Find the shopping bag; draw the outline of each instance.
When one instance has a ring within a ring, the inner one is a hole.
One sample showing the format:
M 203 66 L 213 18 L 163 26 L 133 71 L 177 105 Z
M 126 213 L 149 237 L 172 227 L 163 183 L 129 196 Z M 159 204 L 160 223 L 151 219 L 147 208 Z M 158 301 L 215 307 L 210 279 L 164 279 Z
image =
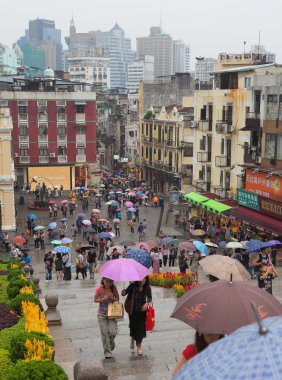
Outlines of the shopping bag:
M 155 325 L 155 311 L 152 303 L 151 305 L 149 305 L 147 309 L 146 320 L 146 331 L 152 331 L 154 329 Z
M 123 318 L 124 312 L 123 305 L 122 303 L 114 302 L 112 304 L 111 302 L 108 306 L 107 314 L 108 318 L 113 319 L 118 319 Z

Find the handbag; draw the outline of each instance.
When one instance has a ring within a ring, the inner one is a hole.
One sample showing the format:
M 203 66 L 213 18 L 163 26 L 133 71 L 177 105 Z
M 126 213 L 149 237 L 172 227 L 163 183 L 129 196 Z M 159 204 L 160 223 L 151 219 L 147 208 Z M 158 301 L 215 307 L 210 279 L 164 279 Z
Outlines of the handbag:
M 146 331 L 153 331 L 153 330 L 155 326 L 155 311 L 153 305 L 154 304 L 150 304 L 147 309 L 146 320 Z
M 110 319 L 116 319 L 123 318 L 124 313 L 123 304 L 118 302 L 111 302 L 113 303 L 109 303 L 107 313 L 107 317 Z
M 133 289 L 132 293 L 127 295 L 127 297 L 124 303 L 124 308 L 126 312 L 130 315 L 132 314 L 133 310 L 134 299 L 135 293 L 135 289 Z

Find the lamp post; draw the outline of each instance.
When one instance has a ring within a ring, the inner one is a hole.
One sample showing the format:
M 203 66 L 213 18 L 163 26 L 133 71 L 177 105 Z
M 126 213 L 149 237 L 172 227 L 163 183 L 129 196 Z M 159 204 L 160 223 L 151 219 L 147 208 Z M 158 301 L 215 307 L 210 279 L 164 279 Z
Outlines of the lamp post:
M 55 187 L 53 183 L 49 178 L 41 176 L 35 176 L 32 178 L 32 182 L 37 183 L 38 183 L 38 179 L 44 179 L 48 181 L 49 183 L 50 181 L 50 183 L 54 190 L 55 188 Z

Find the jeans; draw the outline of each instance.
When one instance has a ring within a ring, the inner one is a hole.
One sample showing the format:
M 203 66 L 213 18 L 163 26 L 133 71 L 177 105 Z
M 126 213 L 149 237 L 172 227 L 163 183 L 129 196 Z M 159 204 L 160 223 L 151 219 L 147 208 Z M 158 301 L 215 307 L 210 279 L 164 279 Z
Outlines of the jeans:
M 100 251 L 99 254 L 98 260 L 99 259 L 101 261 L 105 260 L 104 259 L 104 251 Z
M 120 238 L 120 229 L 118 228 L 116 228 L 115 231 L 116 236 L 119 236 Z
M 46 280 L 52 280 L 52 268 L 50 267 L 46 267 L 45 270 L 45 274 Z
M 115 346 L 115 344 L 114 340 L 117 334 L 117 321 L 114 319 L 109 319 L 106 315 L 99 313 L 98 312 L 98 316 L 97 316 L 100 329 L 102 342 L 105 356 L 106 355 L 111 353 Z
M 71 279 L 71 266 L 67 267 L 64 267 L 64 275 L 63 280 L 70 281 Z
M 168 256 L 167 255 L 163 255 L 163 266 L 166 267 L 168 259 Z
M 169 266 L 174 266 L 175 261 L 175 257 L 174 256 L 170 256 L 169 259 Z

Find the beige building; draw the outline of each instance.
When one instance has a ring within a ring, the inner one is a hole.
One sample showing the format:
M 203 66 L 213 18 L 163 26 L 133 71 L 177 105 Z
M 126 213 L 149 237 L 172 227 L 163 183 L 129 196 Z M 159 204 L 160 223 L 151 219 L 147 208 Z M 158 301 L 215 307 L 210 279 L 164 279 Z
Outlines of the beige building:
M 12 159 L 11 152 L 11 133 L 13 126 L 12 119 L 8 108 L 0 108 L 0 231 L 10 231 L 16 229 L 15 213 L 14 190 L 14 182 L 15 178 L 14 171 L 14 163 Z
M 243 188 L 242 178 L 246 167 L 257 167 L 261 162 L 263 140 L 262 136 L 264 115 L 266 111 L 266 100 L 263 96 L 263 87 L 259 86 L 261 79 L 273 76 L 278 73 L 282 73 L 282 67 L 272 63 L 261 63 L 257 54 L 255 62 L 253 55 L 220 55 L 214 77 L 214 90 L 197 90 L 194 97 L 195 121 L 192 126 L 194 145 L 193 184 L 197 191 L 210 191 L 221 197 L 235 198 L 237 188 Z M 184 98 L 183 106 L 190 102 L 192 98 Z M 265 61 L 267 57 L 262 56 L 260 60 Z M 253 64 L 257 62 L 262 64 Z

